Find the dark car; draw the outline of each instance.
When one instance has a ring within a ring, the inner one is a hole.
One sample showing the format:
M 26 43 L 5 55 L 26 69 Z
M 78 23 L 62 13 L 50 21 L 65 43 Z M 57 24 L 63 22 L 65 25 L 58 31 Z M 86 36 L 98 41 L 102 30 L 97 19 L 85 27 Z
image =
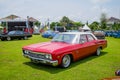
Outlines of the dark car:
M 42 37 L 47 38 L 52 38 L 58 33 L 50 30 L 48 30 L 42 33 Z
M 114 38 L 120 38 L 120 32 L 114 32 L 113 35 Z
M 2 34 L 1 33 L 0 38 L 2 41 L 7 40 L 9 41 L 15 39 L 29 39 L 27 38 L 32 37 L 32 34 L 26 32 L 20 31 L 11 31 L 6 34 Z
M 92 33 L 99 39 L 105 39 L 105 32 L 101 30 L 97 30 Z

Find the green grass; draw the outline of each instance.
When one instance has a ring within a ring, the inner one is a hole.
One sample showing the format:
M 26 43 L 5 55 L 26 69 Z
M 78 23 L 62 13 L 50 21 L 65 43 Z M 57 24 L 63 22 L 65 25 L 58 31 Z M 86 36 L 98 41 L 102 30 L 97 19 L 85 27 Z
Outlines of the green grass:
M 54 67 L 46 65 L 41 64 L 37 64 L 31 63 L 29 59 L 23 57 L 21 48 L 26 45 L 37 43 L 41 42 L 50 41 L 50 39 L 46 39 L 39 36 L 41 35 L 33 35 L 33 37 L 28 40 L 22 40 L 4 41 L 0 41 L 0 80 L 100 80 L 103 78 L 108 77 L 115 76 L 114 72 L 118 69 L 120 69 L 120 39 L 112 38 L 107 37 L 108 43 L 108 47 L 101 52 L 103 53 L 99 56 L 91 56 L 78 61 L 71 64 L 71 65 L 69 68 L 63 69 L 59 67 Z

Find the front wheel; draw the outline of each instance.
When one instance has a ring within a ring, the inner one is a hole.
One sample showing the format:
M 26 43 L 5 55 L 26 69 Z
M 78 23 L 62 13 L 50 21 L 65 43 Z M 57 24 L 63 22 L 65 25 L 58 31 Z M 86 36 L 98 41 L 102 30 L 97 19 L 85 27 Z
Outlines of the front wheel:
M 10 41 L 11 39 L 11 37 L 7 37 L 7 41 Z
M 101 47 L 97 48 L 96 53 L 97 57 L 98 56 L 101 54 L 101 48 L 99 48 Z
M 26 35 L 24 38 L 24 40 L 27 40 L 28 39 Z
M 71 59 L 70 55 L 65 55 L 62 59 L 62 61 L 61 66 L 64 68 L 70 67 L 69 66 L 71 63 Z

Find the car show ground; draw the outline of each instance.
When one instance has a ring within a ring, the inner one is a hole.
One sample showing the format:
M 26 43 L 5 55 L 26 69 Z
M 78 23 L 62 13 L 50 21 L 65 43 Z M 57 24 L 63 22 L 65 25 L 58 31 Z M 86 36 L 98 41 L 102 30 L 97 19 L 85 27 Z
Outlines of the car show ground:
M 106 38 L 108 42 L 108 47 L 102 51 L 100 56 L 95 56 L 95 55 L 79 60 L 76 62 L 72 63 L 70 67 L 68 68 L 62 69 L 64 68 L 50 66 L 41 64 L 35 64 L 31 62 L 30 61 L 30 60 L 23 57 L 21 48 L 26 45 L 37 43 L 50 41 L 52 39 L 43 38 L 39 35 L 33 35 L 33 37 L 32 37 L 27 40 L 20 40 L 4 41 L 0 41 L 0 80 L 100 80 L 107 77 L 111 77 L 115 76 L 115 71 L 119 69 L 120 69 L 120 51 L 119 53 L 120 47 L 120 40 L 119 38 L 115 38 L 109 37 Z

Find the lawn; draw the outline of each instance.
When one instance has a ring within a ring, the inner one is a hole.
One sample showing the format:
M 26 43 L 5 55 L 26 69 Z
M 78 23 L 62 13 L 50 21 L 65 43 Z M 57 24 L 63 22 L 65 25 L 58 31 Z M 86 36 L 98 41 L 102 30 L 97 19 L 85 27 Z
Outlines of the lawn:
M 31 63 L 29 59 L 23 57 L 21 48 L 26 45 L 36 43 L 48 41 L 50 41 L 50 39 L 47 39 L 43 38 L 39 35 L 33 35 L 33 37 L 28 40 L 22 40 L 4 41 L 0 41 L 0 80 L 99 80 L 103 78 L 108 77 L 115 76 L 114 72 L 118 69 L 120 69 L 120 39 L 112 38 L 109 37 L 105 39 L 109 40 L 108 41 L 108 47 L 101 52 L 103 53 L 99 56 L 91 56 L 78 61 L 71 64 L 71 65 L 69 68 L 63 69 L 59 67 L 54 67 L 41 64 L 37 64 Z

